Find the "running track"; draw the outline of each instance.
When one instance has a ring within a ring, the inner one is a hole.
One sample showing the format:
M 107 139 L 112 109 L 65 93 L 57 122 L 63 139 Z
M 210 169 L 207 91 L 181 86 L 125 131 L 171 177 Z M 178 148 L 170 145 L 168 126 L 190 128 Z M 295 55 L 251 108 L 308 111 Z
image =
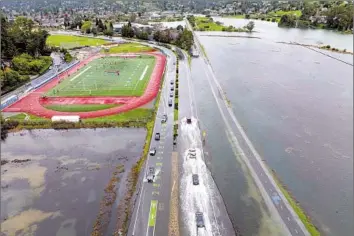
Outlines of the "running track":
M 60 112 L 47 109 L 41 105 L 41 103 L 46 104 L 42 96 L 44 93 L 58 84 L 59 80 L 67 78 L 71 74 L 72 74 L 89 62 L 96 59 L 105 56 L 103 55 L 96 55 L 86 59 L 67 71 L 60 73 L 58 77 L 24 97 L 9 107 L 4 109 L 5 112 L 23 112 L 47 118 L 57 115 L 65 116 L 72 115 L 78 115 L 82 118 L 91 118 L 112 115 L 119 113 L 128 111 L 139 107 L 153 100 L 158 94 L 166 62 L 166 57 L 160 53 L 140 53 L 155 56 L 156 60 L 156 63 L 150 79 L 149 83 L 142 96 L 138 97 L 129 97 L 124 99 L 121 97 L 106 97 L 106 100 L 109 99 L 113 101 L 121 100 L 124 105 L 117 107 L 97 111 L 85 112 Z M 103 97 L 94 97 L 90 98 L 86 97 L 77 97 L 76 99 L 82 101 L 78 104 L 91 104 L 98 100 L 103 100 Z M 54 101 L 50 104 L 60 104 L 60 98 L 56 98 L 57 103 Z M 121 56 L 121 54 L 117 54 L 114 56 Z M 64 97 L 62 100 L 69 99 Z M 76 98 L 70 98 L 71 101 Z M 47 100 L 53 99 L 51 98 Z

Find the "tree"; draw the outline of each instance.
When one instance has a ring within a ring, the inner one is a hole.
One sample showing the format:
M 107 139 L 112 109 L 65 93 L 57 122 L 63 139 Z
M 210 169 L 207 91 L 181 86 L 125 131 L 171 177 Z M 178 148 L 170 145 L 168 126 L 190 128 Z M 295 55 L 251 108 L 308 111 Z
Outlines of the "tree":
M 304 5 L 302 11 L 302 15 L 300 16 L 300 20 L 309 20 L 310 17 L 315 15 L 317 10 L 316 11 L 316 7 L 313 2 L 304 2 Z
M 81 32 L 84 33 L 89 34 L 91 32 L 91 28 L 92 24 L 91 21 L 86 21 L 82 24 L 81 28 Z
M 177 28 L 178 29 L 176 30 L 183 31 L 183 26 L 182 25 L 178 25 Z
M 109 29 L 107 29 L 103 31 L 103 34 L 107 36 L 111 36 L 109 37 L 113 36 L 114 33 L 113 30 Z
M 97 36 L 97 34 L 98 32 L 96 27 L 93 27 L 92 30 L 91 30 L 93 35 L 96 36 Z
M 249 21 L 251 22 L 247 22 L 249 23 L 245 26 L 248 31 L 251 32 L 252 32 L 253 28 L 254 30 L 255 23 L 253 21 Z
M 281 18 L 278 24 L 279 27 L 295 27 L 296 25 L 296 17 L 294 15 L 284 14 Z
M 73 58 L 69 52 L 66 52 L 64 55 L 64 59 L 66 63 L 67 61 L 67 63 L 72 61 L 73 59 Z
M 134 31 L 131 26 L 130 22 L 128 22 L 128 24 L 123 25 L 121 33 L 122 35 L 122 37 L 126 37 L 130 38 L 134 37 L 135 34 Z
M 141 31 L 137 33 L 136 36 L 138 39 L 147 40 L 148 40 L 148 36 L 149 36 L 147 32 L 143 31 Z
M 184 49 L 188 51 L 190 50 L 194 42 L 193 33 L 190 31 L 186 29 L 184 29 L 180 35 L 176 42 L 176 45 L 183 49 Z
M 327 19 L 327 23 L 326 24 L 328 28 L 342 30 L 349 30 L 353 28 L 353 14 L 354 14 L 352 10 L 353 5 L 349 4 L 345 5 L 338 5 L 340 6 L 335 5 L 330 8 L 327 12 L 326 15 Z
M 189 21 L 193 28 L 194 26 L 195 28 L 195 17 L 192 15 L 188 15 L 187 18 L 188 22 Z
M 24 17 L 17 17 L 14 23 L 10 24 L 4 17 L 1 17 L 1 46 L 2 56 L 10 58 L 22 53 L 27 53 L 33 56 L 37 56 L 46 52 L 46 40 L 49 35 L 47 31 L 39 29 L 34 29 L 33 25 L 34 25 L 33 21 Z
M 129 20 L 130 18 L 130 22 L 135 22 L 137 15 L 134 13 L 131 14 Z

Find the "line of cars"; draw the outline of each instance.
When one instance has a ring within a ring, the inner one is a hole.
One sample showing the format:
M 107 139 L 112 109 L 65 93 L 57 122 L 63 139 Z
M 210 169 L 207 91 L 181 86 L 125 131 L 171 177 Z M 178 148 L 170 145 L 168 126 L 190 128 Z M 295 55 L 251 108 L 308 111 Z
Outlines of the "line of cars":
M 195 213 L 196 225 L 197 228 L 205 228 L 204 217 L 203 213 L 198 211 L 198 212 Z M 188 157 L 194 159 L 196 159 L 196 150 L 195 148 L 191 148 L 189 149 L 188 150 Z M 193 185 L 199 185 L 199 175 L 197 174 L 192 174 L 192 179 Z
M 149 167 L 148 172 L 147 170 L 146 178 L 148 182 L 148 183 L 152 183 L 155 177 L 155 168 L 153 167 Z M 157 152 L 157 151 L 156 147 L 152 147 L 149 151 L 149 155 L 151 156 L 155 156 Z M 155 141 L 160 141 L 161 137 L 161 134 L 158 132 L 156 132 L 154 137 Z M 168 117 L 165 113 L 162 117 L 161 122 L 166 124 Z
M 171 86 L 169 96 L 168 102 L 168 106 L 170 106 L 170 108 L 173 104 L 173 99 L 172 101 L 174 94 L 174 82 L 172 79 L 170 82 Z

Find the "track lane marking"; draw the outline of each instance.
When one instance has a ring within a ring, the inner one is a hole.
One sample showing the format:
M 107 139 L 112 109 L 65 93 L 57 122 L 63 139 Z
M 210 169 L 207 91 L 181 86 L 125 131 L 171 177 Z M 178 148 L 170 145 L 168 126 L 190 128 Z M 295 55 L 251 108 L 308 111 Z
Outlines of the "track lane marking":
M 75 80 L 75 79 L 85 72 L 93 66 L 90 66 L 88 67 L 84 70 L 69 80 L 71 81 Z

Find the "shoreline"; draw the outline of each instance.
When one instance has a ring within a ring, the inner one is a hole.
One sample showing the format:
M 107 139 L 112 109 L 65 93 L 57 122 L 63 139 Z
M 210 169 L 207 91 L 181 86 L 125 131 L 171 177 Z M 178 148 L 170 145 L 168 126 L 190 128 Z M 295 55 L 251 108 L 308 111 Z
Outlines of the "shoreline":
M 279 188 L 291 206 L 292 208 L 299 217 L 310 234 L 312 236 L 317 236 L 321 235 L 317 227 L 313 224 L 311 219 L 305 211 L 301 206 L 301 205 L 292 194 L 288 189 L 288 188 L 281 180 L 277 175 L 275 170 L 266 165 L 267 167 L 270 171 L 276 184 Z

